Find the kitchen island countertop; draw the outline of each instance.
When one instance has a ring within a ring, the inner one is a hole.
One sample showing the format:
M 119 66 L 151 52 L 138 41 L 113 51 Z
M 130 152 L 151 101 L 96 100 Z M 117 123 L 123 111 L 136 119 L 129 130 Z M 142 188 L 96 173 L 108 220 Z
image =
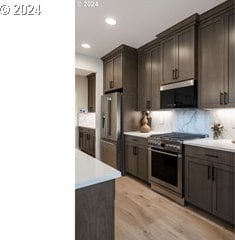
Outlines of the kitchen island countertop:
M 90 156 L 83 152 L 77 149 L 76 148 L 75 156 L 76 160 L 75 165 L 75 189 L 79 189 L 82 188 L 96 184 L 115 179 L 121 176 L 121 172 L 111 167 L 99 160 Z

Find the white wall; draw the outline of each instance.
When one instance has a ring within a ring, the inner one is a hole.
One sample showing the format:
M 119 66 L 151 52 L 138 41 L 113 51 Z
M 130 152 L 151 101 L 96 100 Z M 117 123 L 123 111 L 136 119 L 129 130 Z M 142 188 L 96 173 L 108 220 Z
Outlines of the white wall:
M 88 80 L 86 76 L 80 76 L 78 74 L 75 78 L 76 83 L 75 84 L 75 107 L 76 117 L 78 112 L 79 114 L 80 110 L 81 109 L 85 109 L 87 112 L 88 108 Z
M 94 72 L 96 73 L 96 158 L 100 159 L 100 132 L 101 106 L 101 96 L 103 92 L 103 65 L 102 61 L 98 58 L 91 57 L 80 54 L 76 54 L 75 68 L 78 68 Z

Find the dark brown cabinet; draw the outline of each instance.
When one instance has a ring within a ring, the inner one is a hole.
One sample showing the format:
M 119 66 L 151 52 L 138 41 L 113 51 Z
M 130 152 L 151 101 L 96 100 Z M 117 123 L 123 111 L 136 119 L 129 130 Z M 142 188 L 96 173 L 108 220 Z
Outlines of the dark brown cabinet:
M 156 42 L 153 47 L 152 42 L 150 48 L 149 45 L 144 46 L 139 49 L 138 64 L 138 108 L 140 111 L 149 110 L 160 110 L 160 92 L 161 70 L 161 49 L 158 43 Z
M 211 212 L 212 193 L 211 188 L 212 190 L 212 182 L 209 175 L 210 167 L 210 163 L 205 161 L 199 161 L 196 159 L 191 157 L 187 157 L 186 162 L 187 179 L 186 188 L 186 200 L 191 203 L 207 211 Z
M 78 189 L 76 189 L 75 194 L 75 240 L 115 240 L 115 180 L 111 180 Z
M 79 148 L 82 152 L 83 151 L 92 156 L 95 156 L 95 129 L 91 129 L 82 127 L 79 127 Z
M 162 74 L 161 83 L 164 84 L 193 79 L 197 78 L 197 63 L 196 59 L 197 43 L 196 39 L 197 33 L 197 28 L 198 16 L 199 15 L 195 14 L 162 33 L 158 34 L 158 38 L 161 39 L 162 55 Z
M 104 74 L 104 93 L 106 93 L 117 90 L 120 91 L 124 89 L 128 84 L 133 83 L 133 87 L 135 87 L 136 83 L 135 85 L 133 82 L 134 77 L 136 77 L 137 71 L 137 53 L 136 49 L 133 48 L 125 45 L 122 45 L 112 51 L 101 58 L 103 60 Z
M 95 105 L 96 107 L 96 74 L 94 73 L 87 75 L 88 81 L 88 112 L 95 112 L 96 108 Z
M 125 136 L 125 166 L 126 172 L 131 174 L 136 177 L 147 182 L 148 182 L 148 156 L 147 143 L 147 139 L 136 137 Z
M 234 192 L 235 182 L 235 154 L 228 152 L 221 151 L 197 147 L 190 146 L 186 146 L 185 149 L 186 156 L 185 159 L 185 197 L 186 201 L 194 205 L 203 209 L 212 214 L 224 220 L 233 224 L 235 223 L 234 214 L 234 198 L 235 190 Z
M 113 58 L 108 60 L 104 62 L 104 91 L 106 92 L 122 88 L 122 54 L 118 54 L 117 56 L 113 56 Z
M 210 108 L 223 107 L 235 107 L 235 86 L 234 63 L 235 45 L 234 41 L 235 35 L 234 12 L 233 8 L 234 8 L 232 1 L 226 1 L 224 5 L 221 5 L 217 8 L 211 10 L 200 16 L 199 39 L 199 93 L 200 107 Z

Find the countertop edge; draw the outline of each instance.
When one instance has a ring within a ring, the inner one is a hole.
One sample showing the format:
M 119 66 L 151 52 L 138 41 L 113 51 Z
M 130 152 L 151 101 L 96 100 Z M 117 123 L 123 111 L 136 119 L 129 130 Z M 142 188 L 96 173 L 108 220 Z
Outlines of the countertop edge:
M 101 183 L 108 181 L 114 180 L 120 177 L 121 177 L 121 173 L 115 173 L 115 174 L 108 176 L 107 176 L 100 178 L 89 180 L 87 180 L 87 181 L 83 183 L 75 184 L 75 190 L 76 190 L 90 186 Z
M 195 146 L 205 148 L 217 150 L 229 152 L 235 153 L 235 147 L 234 149 L 232 148 L 221 146 L 214 146 L 208 145 L 204 143 L 196 142 L 194 142 L 190 140 L 191 141 L 185 141 L 184 144 L 185 145 Z M 216 139 L 215 141 L 217 141 Z

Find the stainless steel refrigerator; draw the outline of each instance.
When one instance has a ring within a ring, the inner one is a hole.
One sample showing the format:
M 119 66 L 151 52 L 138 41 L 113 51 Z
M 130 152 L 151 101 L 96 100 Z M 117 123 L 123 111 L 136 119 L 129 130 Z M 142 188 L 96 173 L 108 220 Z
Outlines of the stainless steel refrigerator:
M 123 171 L 123 161 L 122 150 L 123 146 L 122 133 L 122 96 L 120 92 L 115 92 L 106 94 L 101 97 L 101 144 L 100 142 L 101 150 L 101 160 L 109 165 L 122 171 Z

